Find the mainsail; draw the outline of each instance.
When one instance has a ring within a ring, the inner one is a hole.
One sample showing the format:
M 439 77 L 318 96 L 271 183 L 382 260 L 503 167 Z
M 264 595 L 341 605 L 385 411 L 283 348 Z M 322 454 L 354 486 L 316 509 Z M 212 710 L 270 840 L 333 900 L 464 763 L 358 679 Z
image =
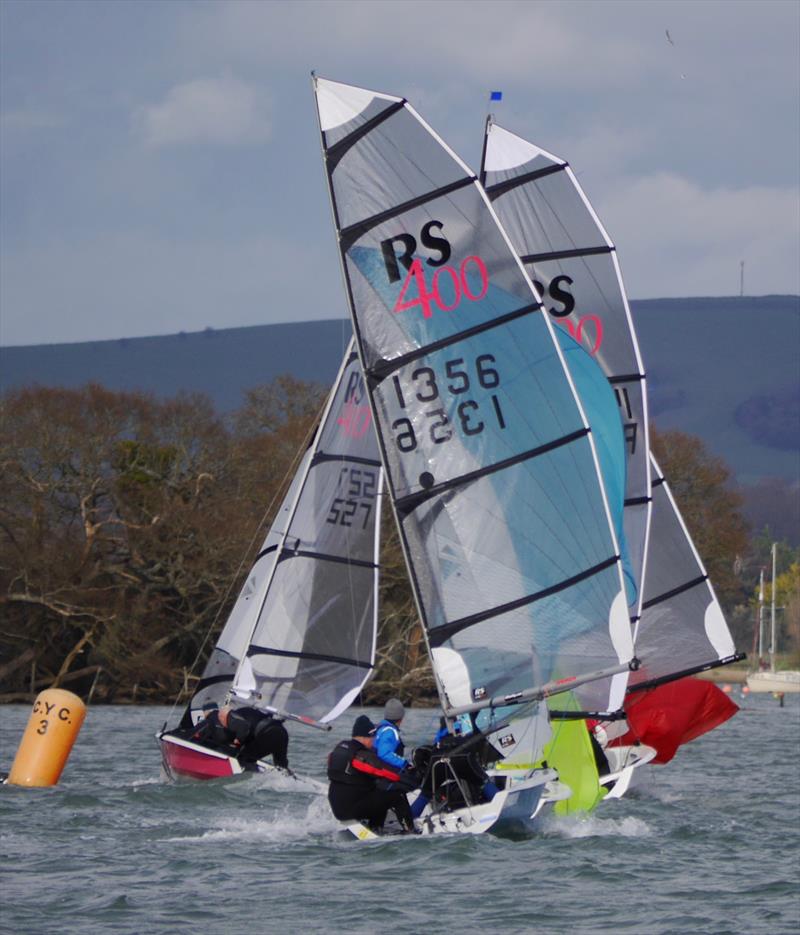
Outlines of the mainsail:
M 221 704 L 230 692 L 238 702 L 324 723 L 333 719 L 350 705 L 373 670 L 377 614 L 378 544 L 383 477 L 360 365 L 351 341 L 319 426 L 226 623 L 189 707 L 197 711 L 209 699 Z
M 402 98 L 315 78 L 320 128 L 344 278 L 388 482 L 418 608 L 424 626 L 445 713 L 537 698 L 559 688 L 571 687 L 589 709 L 617 709 L 622 701 L 632 646 L 621 560 L 592 435 L 554 329 L 476 178 Z M 607 392 L 605 422 L 619 421 L 614 393 Z
M 490 118 L 487 123 L 480 177 L 499 219 L 538 290 L 552 320 L 591 355 L 613 387 L 623 420 L 627 459 L 622 520 L 617 530 L 625 565 L 627 590 L 633 622 L 638 619 L 644 570 L 650 506 L 649 447 L 645 375 L 614 246 L 567 162 L 495 124 Z M 608 474 L 604 467 L 604 478 L 609 489 Z

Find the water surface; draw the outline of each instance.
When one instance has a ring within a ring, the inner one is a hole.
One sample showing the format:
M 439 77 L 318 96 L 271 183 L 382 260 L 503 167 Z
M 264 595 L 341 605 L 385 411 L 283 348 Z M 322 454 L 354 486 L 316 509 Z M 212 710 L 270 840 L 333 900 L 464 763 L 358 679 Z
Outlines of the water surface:
M 800 697 L 788 698 L 783 709 L 771 697 L 749 696 L 731 722 L 680 750 L 671 765 L 644 768 L 642 787 L 584 819 L 551 819 L 539 836 L 519 843 L 481 836 L 392 839 L 366 844 L 342 840 L 323 795 L 281 781 L 279 789 L 258 775 L 209 783 L 166 784 L 160 780 L 160 760 L 154 733 L 170 713 L 166 707 L 92 707 L 59 786 L 46 790 L 0 786 L 0 932 L 17 935 L 134 933 L 140 935 L 252 933 L 528 933 L 797 933 L 800 928 Z M 291 725 L 290 761 L 297 773 L 323 779 L 326 753 L 350 726 L 355 709 L 337 722 L 331 735 Z M 0 768 L 8 770 L 30 712 L 28 705 L 4 706 L 0 738 Z M 435 728 L 434 712 L 414 710 L 406 717 L 404 732 L 409 743 L 428 742 Z

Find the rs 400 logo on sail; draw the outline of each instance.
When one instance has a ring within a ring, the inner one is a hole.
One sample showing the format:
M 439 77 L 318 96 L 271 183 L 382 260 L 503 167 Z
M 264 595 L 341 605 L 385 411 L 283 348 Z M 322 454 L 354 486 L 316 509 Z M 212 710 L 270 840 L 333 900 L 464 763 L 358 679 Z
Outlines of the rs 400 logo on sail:
M 412 234 L 403 233 L 381 241 L 381 248 L 389 283 L 395 283 L 401 280 L 400 265 L 407 270 L 393 312 L 399 313 L 419 307 L 424 318 L 431 318 L 436 307 L 445 312 L 455 311 L 463 301 L 479 301 L 485 297 L 489 284 L 488 273 L 484 261 L 477 255 L 466 256 L 457 266 L 447 264 L 452 252 L 450 243 L 445 237 L 435 235 L 434 231 L 442 232 L 443 222 L 432 220 L 424 225 L 420 232 L 420 243 L 437 254 L 423 261 L 414 255 L 419 244 Z M 426 266 L 434 268 L 429 281 Z

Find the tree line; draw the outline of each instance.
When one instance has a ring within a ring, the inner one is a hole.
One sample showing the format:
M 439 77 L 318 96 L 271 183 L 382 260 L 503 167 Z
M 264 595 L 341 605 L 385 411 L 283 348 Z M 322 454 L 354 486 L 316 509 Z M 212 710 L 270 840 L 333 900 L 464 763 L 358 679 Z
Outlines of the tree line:
M 111 391 L 93 383 L 79 389 L 32 387 L 8 392 L 0 404 L 0 701 L 26 700 L 43 687 L 64 685 L 96 702 L 168 702 L 189 693 L 279 504 L 316 421 L 324 395 L 324 388 L 285 376 L 249 392 L 240 410 L 222 417 L 204 395 L 184 395 L 165 401 L 143 393 Z M 673 432 L 654 434 L 654 447 L 732 623 L 738 647 L 749 652 L 752 632 L 753 547 L 725 466 L 707 453 L 699 439 Z M 435 697 L 434 686 L 394 524 L 386 516 L 382 536 L 380 621 L 377 670 L 363 697 L 368 704 L 395 693 L 410 699 Z

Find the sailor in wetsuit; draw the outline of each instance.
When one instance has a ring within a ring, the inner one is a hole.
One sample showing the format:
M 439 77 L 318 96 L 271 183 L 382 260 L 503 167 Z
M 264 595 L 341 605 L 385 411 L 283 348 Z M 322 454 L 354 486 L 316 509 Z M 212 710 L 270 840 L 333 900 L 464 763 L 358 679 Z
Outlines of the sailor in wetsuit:
M 192 739 L 212 747 L 220 748 L 233 747 L 233 752 L 244 765 L 252 765 L 268 755 L 272 755 L 275 766 L 288 770 L 288 734 L 283 724 L 270 714 L 246 706 L 232 710 L 229 705 L 217 710 L 217 705 L 207 705 L 202 709 L 206 716 L 195 728 Z
M 384 780 L 395 782 L 401 779 L 400 771 L 389 766 L 372 751 L 375 727 L 371 720 L 365 715 L 360 715 L 353 724 L 352 739 L 340 742 L 328 757 L 328 777 L 330 781 L 328 799 L 335 817 L 340 820 L 358 819 L 367 822 L 372 830 L 380 831 L 383 827 L 388 809 L 393 809 L 405 832 L 415 832 L 414 824 L 407 799 L 401 788 L 379 788 L 379 781 Z

